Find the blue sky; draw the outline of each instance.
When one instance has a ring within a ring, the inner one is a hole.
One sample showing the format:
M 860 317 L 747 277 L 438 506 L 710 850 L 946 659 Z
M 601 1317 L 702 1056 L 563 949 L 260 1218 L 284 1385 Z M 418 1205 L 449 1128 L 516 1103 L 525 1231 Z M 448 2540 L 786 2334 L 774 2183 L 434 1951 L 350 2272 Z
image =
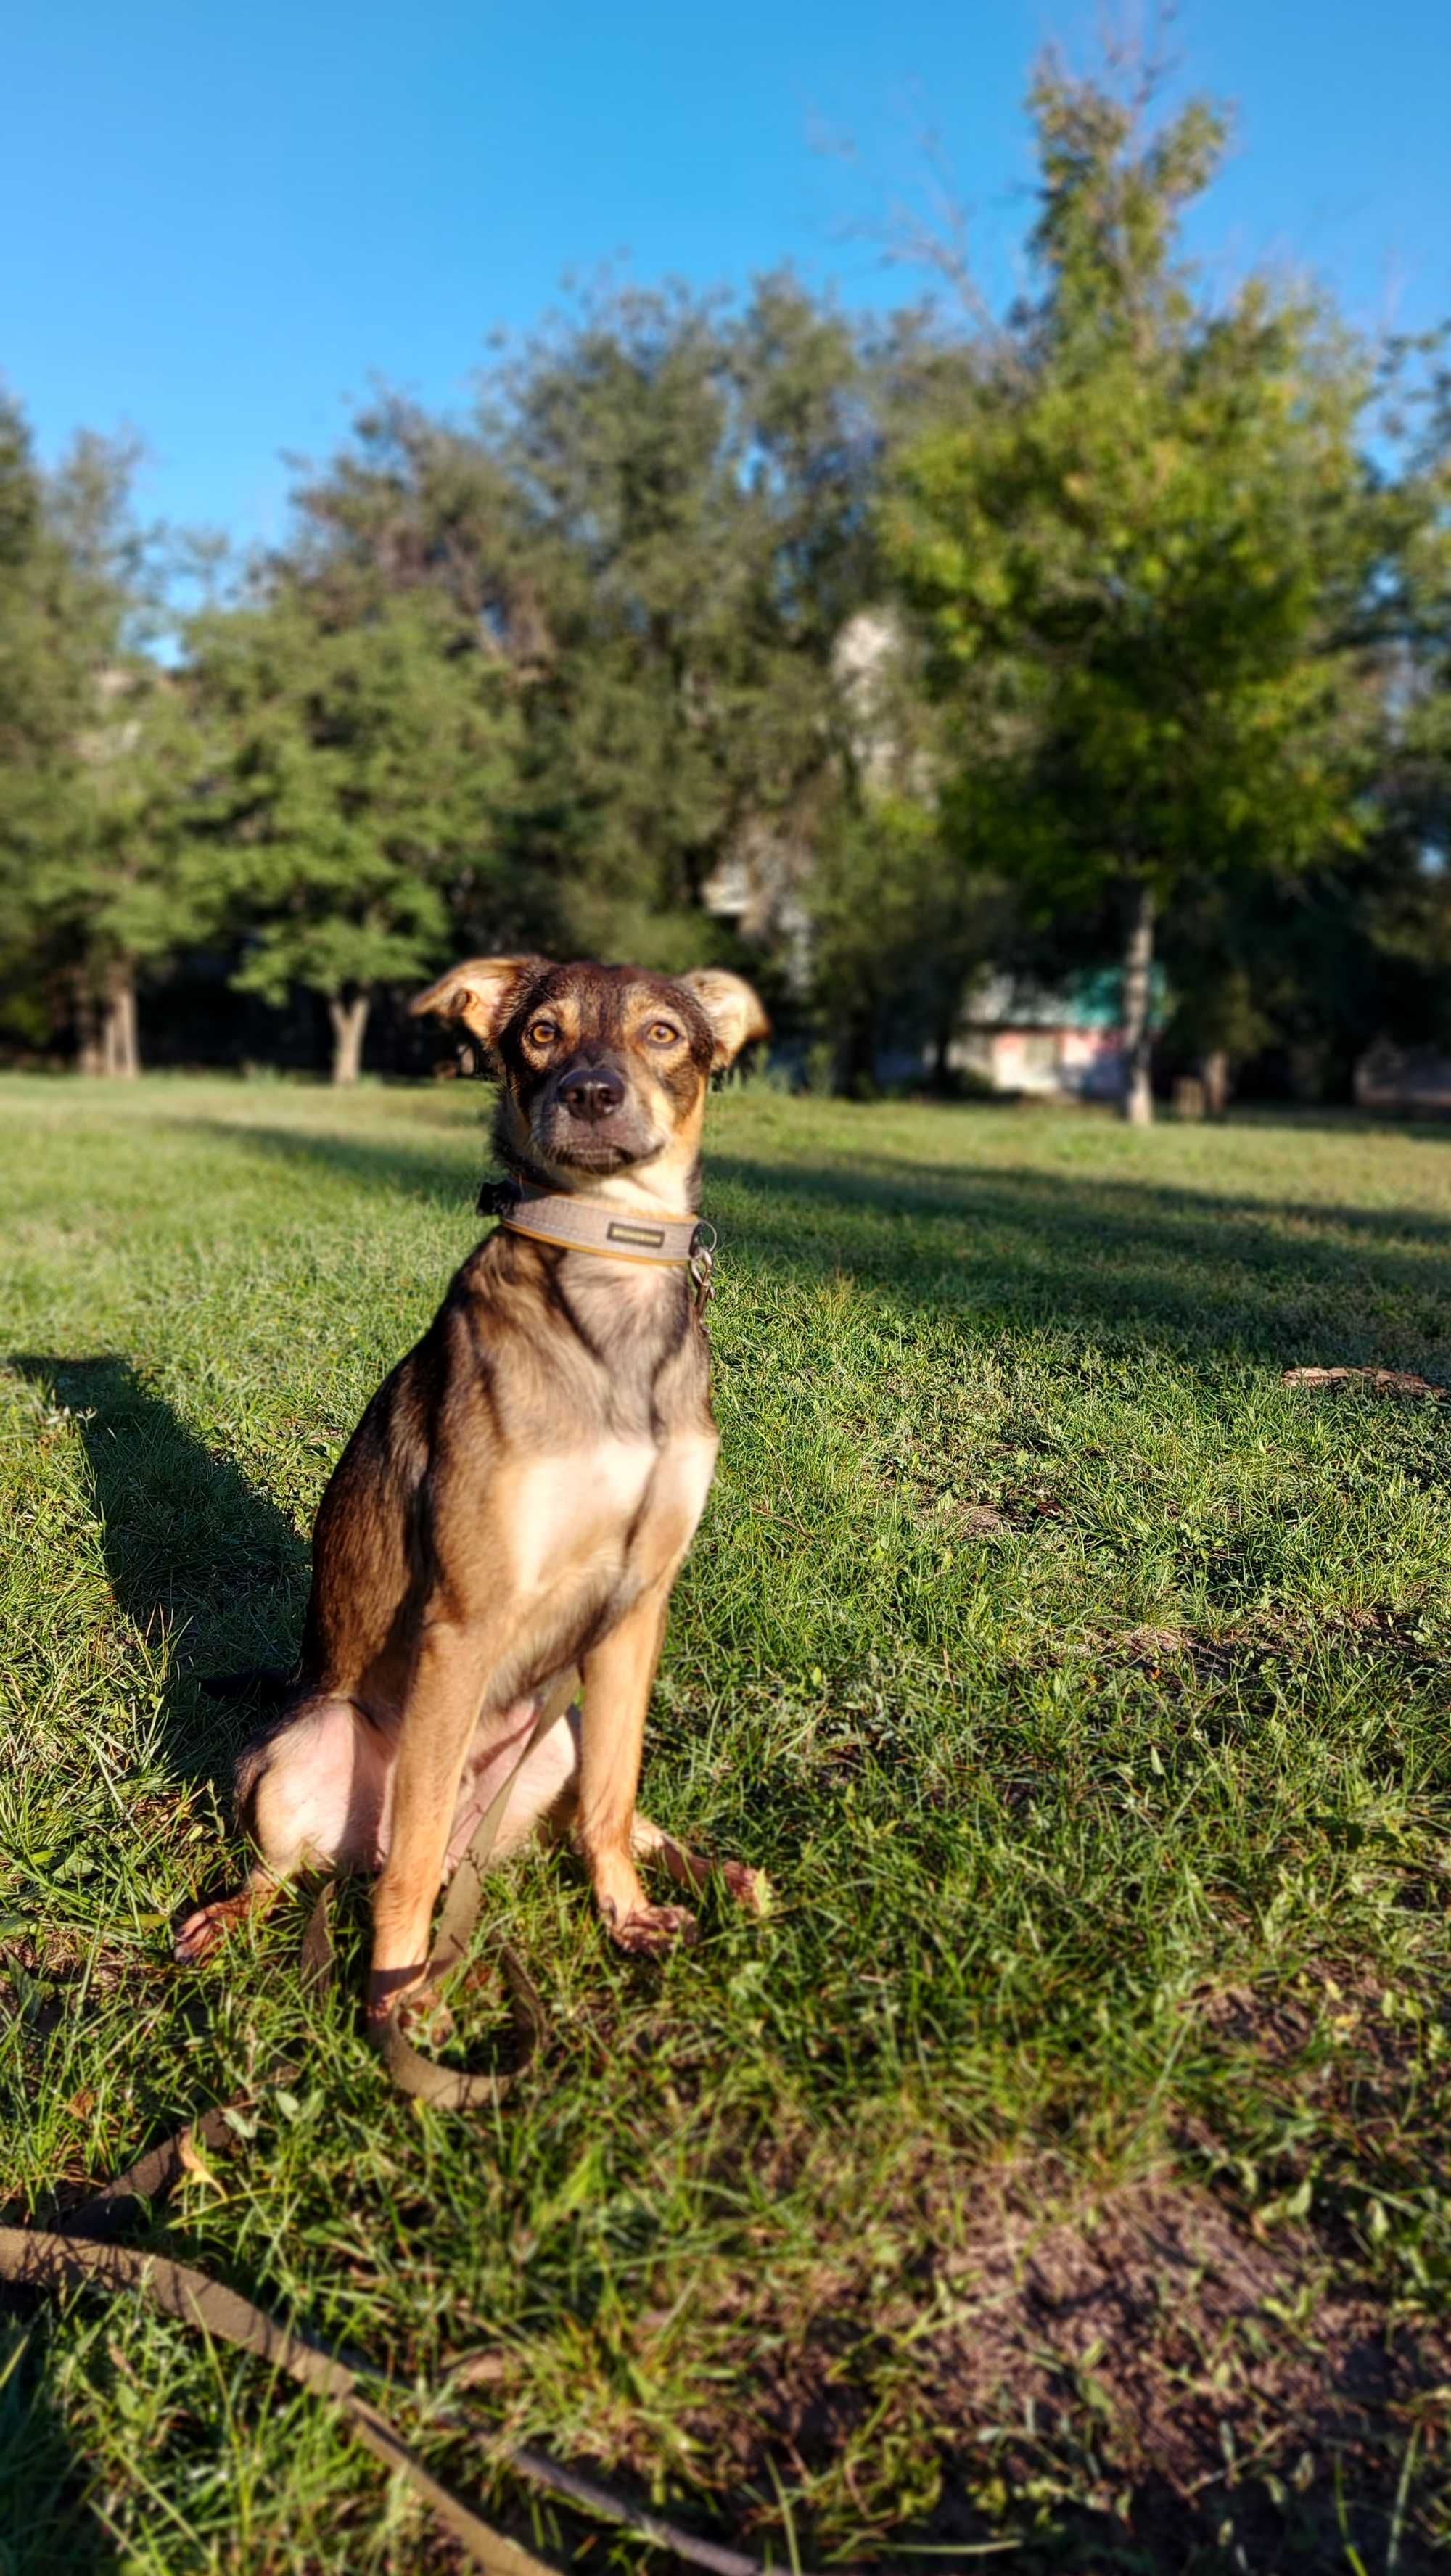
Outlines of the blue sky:
M 207 0 L 10 0 L 0 90 L 0 372 L 25 403 L 48 456 L 78 423 L 139 431 L 151 452 L 141 496 L 148 511 L 250 540 L 281 533 L 289 475 L 281 453 L 325 454 L 375 376 L 461 411 L 491 329 L 521 330 L 557 300 L 561 275 L 613 263 L 635 279 L 741 280 L 784 259 L 855 306 L 906 291 L 859 232 L 912 189 L 922 126 L 934 126 L 977 221 L 985 276 L 1002 293 L 1027 219 L 1031 165 L 1022 100 L 1031 56 L 1050 33 L 1086 57 L 1098 13 L 1080 0 L 1049 10 L 1012 1 L 734 0 L 729 10 L 622 0 L 469 1 L 255 0 L 248 9 Z M 1235 154 L 1194 228 L 1197 245 L 1223 277 L 1265 255 L 1331 282 L 1356 322 L 1418 327 L 1451 310 L 1451 19 L 1442 0 L 1185 0 L 1174 34 L 1180 85 L 1207 88 L 1238 106 Z M 823 133 L 852 141 L 853 159 L 812 148 Z

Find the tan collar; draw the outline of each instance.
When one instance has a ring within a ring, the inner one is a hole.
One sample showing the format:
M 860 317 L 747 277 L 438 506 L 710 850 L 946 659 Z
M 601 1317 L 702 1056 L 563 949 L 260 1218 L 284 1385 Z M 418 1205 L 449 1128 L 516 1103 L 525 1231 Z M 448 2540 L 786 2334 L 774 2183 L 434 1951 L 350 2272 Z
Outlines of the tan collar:
M 564 1194 L 509 1189 L 506 1185 L 486 1194 L 506 1229 L 534 1240 L 605 1257 L 650 1265 L 692 1269 L 702 1254 L 701 1234 L 714 1239 L 696 1216 L 657 1216 L 613 1208 L 606 1202 Z

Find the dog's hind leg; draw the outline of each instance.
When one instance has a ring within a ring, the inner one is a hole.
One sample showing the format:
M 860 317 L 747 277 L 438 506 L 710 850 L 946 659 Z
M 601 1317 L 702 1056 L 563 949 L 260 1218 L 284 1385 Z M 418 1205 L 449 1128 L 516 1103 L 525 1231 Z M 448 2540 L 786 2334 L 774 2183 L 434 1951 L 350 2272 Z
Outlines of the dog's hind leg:
M 632 1849 L 635 1859 L 662 1863 L 674 1883 L 692 1895 L 701 1896 L 712 1879 L 718 1879 L 732 1897 L 754 1914 L 764 1914 L 770 1906 L 770 1889 L 766 1873 L 735 1860 L 718 1861 L 690 1851 L 650 1819 L 637 1811 L 632 1832 Z
M 350 1701 L 334 1698 L 305 1703 L 280 1728 L 245 1749 L 237 1764 L 236 1795 L 258 1853 L 242 1889 L 194 1909 L 178 1928 L 173 1949 L 178 1959 L 192 1965 L 207 1955 L 238 1922 L 269 1907 L 285 1883 L 309 1867 L 330 1870 L 374 1867 L 387 1837 L 393 1743 Z

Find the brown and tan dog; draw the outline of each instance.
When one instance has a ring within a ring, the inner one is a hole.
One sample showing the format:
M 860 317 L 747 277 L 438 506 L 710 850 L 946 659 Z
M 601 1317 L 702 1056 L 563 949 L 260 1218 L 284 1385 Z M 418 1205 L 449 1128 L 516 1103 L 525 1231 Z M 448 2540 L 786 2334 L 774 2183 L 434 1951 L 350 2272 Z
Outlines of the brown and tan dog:
M 241 1894 L 193 1911 L 176 1937 L 179 1958 L 201 1958 L 230 1922 L 305 1868 L 378 1868 L 369 2013 L 380 2022 L 423 1979 L 437 1889 L 562 1680 L 578 1668 L 583 1704 L 539 1737 L 515 1778 L 497 1851 L 515 1848 L 539 1827 L 573 1828 L 603 1918 L 623 1948 L 653 1952 L 694 1927 L 684 1908 L 648 1901 L 635 1860 L 658 1855 L 688 1889 L 703 1869 L 635 1811 L 644 1724 L 672 1586 L 697 1524 L 716 1460 L 708 1349 L 690 1262 L 709 1076 L 768 1026 L 757 997 L 739 977 L 707 968 L 682 977 L 528 957 L 473 959 L 442 977 L 412 1007 L 460 1020 L 502 1074 L 494 1143 L 521 1196 L 457 1273 L 432 1326 L 371 1400 L 324 1494 L 314 1530 L 312 1586 L 298 1673 L 276 1722 L 239 1757 L 236 1787 L 259 1857 Z M 754 1874 L 732 1867 L 729 1881 L 749 1900 Z

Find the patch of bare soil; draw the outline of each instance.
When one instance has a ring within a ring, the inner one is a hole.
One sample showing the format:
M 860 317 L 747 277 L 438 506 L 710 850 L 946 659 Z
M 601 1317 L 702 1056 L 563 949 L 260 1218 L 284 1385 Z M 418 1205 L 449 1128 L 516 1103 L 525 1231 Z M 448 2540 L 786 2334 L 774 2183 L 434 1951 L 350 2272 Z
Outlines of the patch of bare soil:
M 1441 1652 L 1425 1632 L 1418 1612 L 1382 1603 L 1293 1612 L 1270 1610 L 1210 1636 L 1191 1627 L 1145 1624 L 1111 1635 L 1099 1631 L 1068 1652 L 1088 1652 L 1135 1666 L 1160 1682 L 1191 1681 L 1210 1684 L 1248 1673 L 1264 1659 L 1304 1654 L 1318 1641 L 1331 1640 L 1348 1654 L 1388 1658 L 1410 1671 L 1423 1671 L 1441 1663 Z
M 960 2312 L 934 2352 L 934 2400 L 943 2417 L 978 2439 L 993 2426 L 1000 2474 L 1009 2491 L 1062 2456 L 1101 2472 L 1088 2500 L 1151 2551 L 1150 2565 L 1181 2565 L 1189 2541 L 1253 2544 L 1257 2566 L 1296 2523 L 1313 2551 L 1317 2524 L 1328 2547 L 1336 2525 L 1336 2484 L 1371 2528 L 1379 2519 L 1373 2491 L 1384 2484 L 1395 2415 L 1446 2378 L 1447 2352 L 1407 2332 L 1392 2333 L 1375 2302 L 1326 2283 L 1305 2243 L 1260 2243 L 1205 2190 L 1149 2180 L 1115 2193 L 1075 2218 L 1039 2229 L 1019 2192 L 999 2202 L 994 2238 L 951 2267 Z
M 906 2530 L 881 2531 L 878 2566 L 922 2567 L 912 2551 L 1017 2540 L 1023 2568 L 1261 2571 L 1347 2567 L 1346 2540 L 1370 2568 L 1383 2566 L 1411 2422 L 1425 2459 L 1451 2432 L 1451 2342 L 1443 2335 L 1394 2323 L 1374 2296 L 1336 2277 L 1310 2237 L 1290 2227 L 1262 2240 L 1206 2187 L 1157 2175 L 1065 2206 L 1063 2178 L 1048 2170 L 975 2178 L 969 2231 L 886 2294 L 865 2280 L 822 2279 L 810 2333 L 765 2293 L 746 2300 L 762 2395 L 749 2418 L 690 2427 L 717 2456 L 725 2433 L 743 2486 L 770 2496 L 769 2458 L 785 2456 L 798 2474 L 820 2476 L 864 2438 L 890 2443 L 898 2420 L 926 2431 L 940 2468 L 937 2498 Z M 1395 2566 L 1406 2576 L 1446 2563 L 1417 2533 L 1416 2493 L 1407 2486 Z M 906 2187 L 922 2215 L 936 2185 L 921 2175 Z
M 1314 2013 L 1309 2002 L 1288 1994 L 1279 1986 L 1260 1988 L 1243 1985 L 1222 1987 L 1195 1996 L 1196 2014 L 1202 2026 L 1232 2048 L 1252 2050 L 1271 2067 L 1291 2066 L 1306 2046 L 1314 2028 Z

